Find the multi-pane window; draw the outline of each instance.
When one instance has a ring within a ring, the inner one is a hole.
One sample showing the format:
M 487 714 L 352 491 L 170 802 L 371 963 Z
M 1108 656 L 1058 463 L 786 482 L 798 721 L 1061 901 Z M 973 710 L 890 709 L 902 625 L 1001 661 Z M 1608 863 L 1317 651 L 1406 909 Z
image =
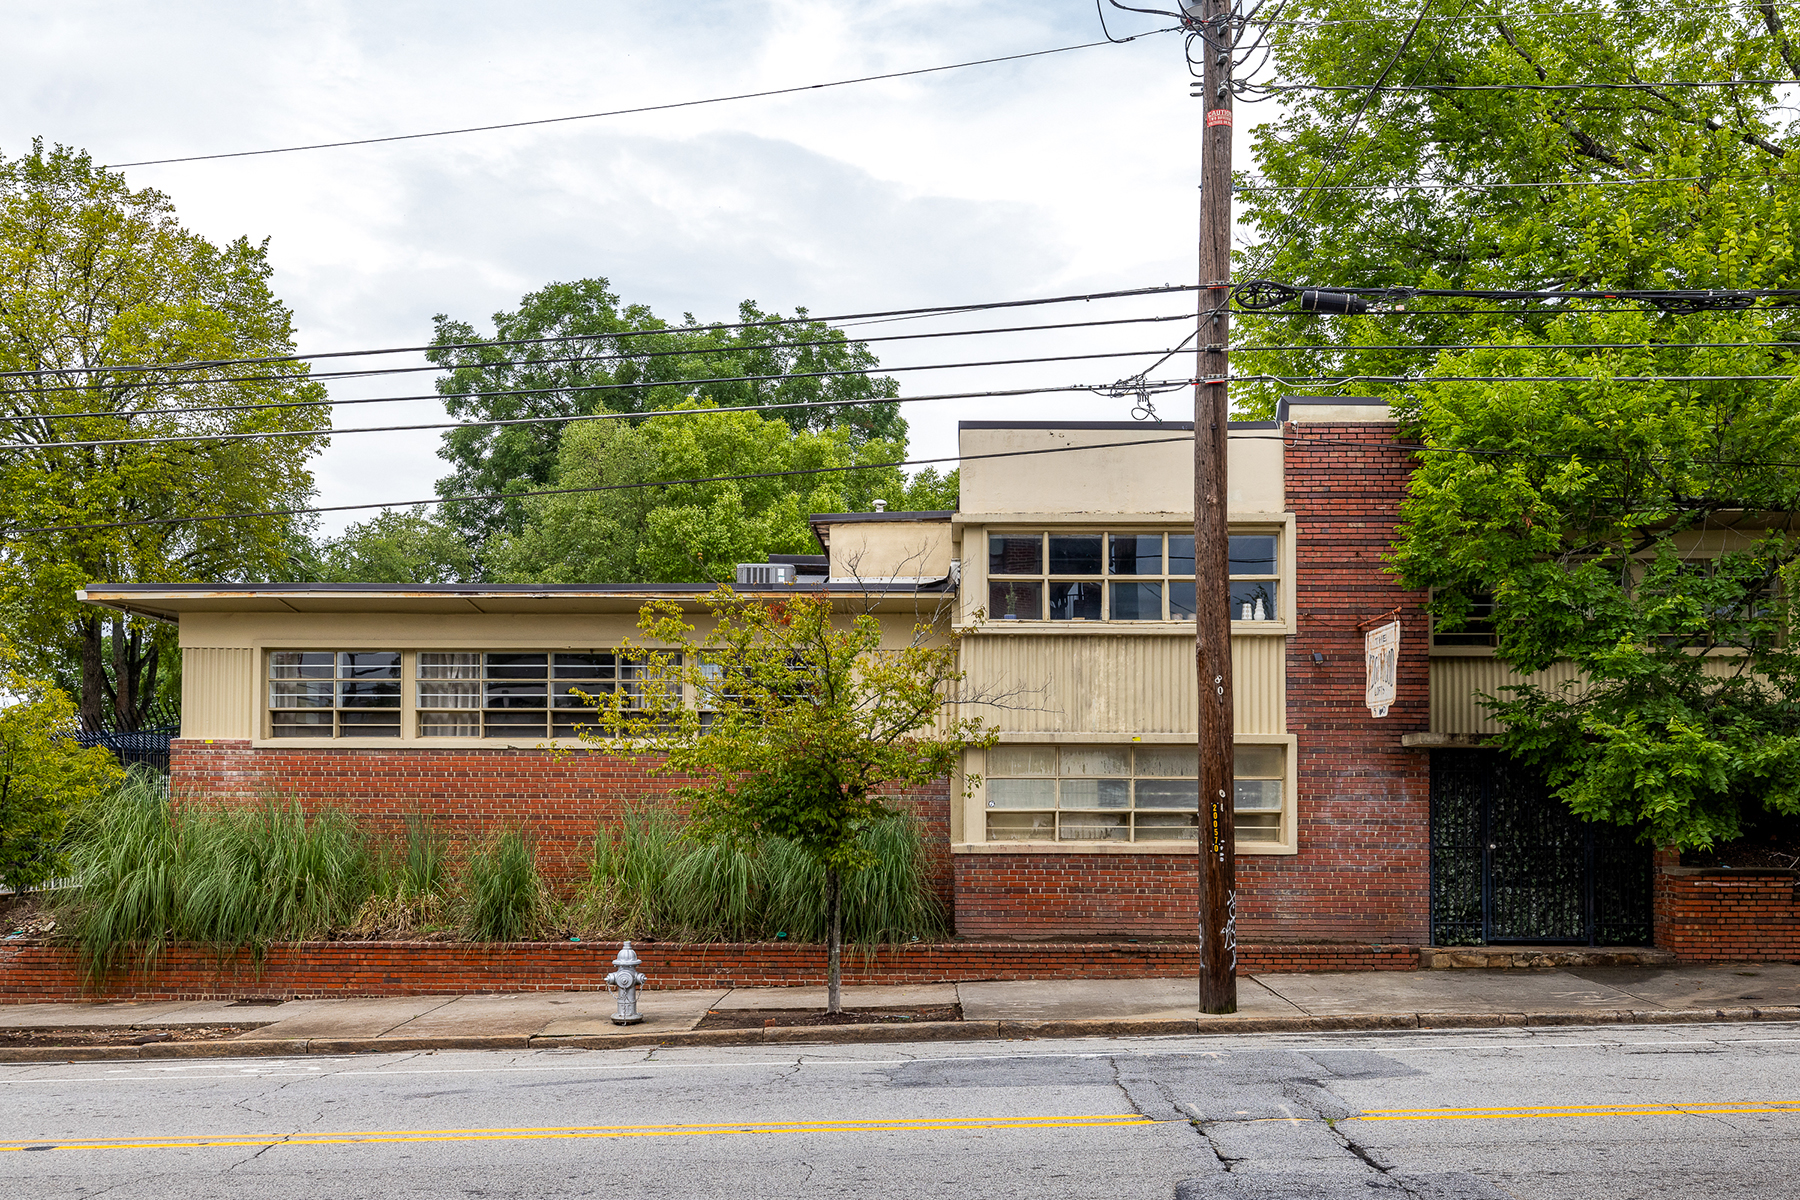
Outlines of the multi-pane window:
M 610 652 L 421 652 L 416 656 L 418 732 L 421 737 L 576 738 L 581 726 L 595 732 L 598 713 L 582 696 L 601 697 L 618 691 L 633 699 L 641 695 L 646 672 L 644 661 Z
M 1194 539 L 1192 534 L 1092 533 L 989 534 L 987 611 L 991 620 L 1087 620 L 1138 621 L 1189 620 L 1196 614 Z M 1278 620 L 1278 537 L 1270 534 L 1230 536 L 1231 577 L 1226 598 L 1234 620 Z
M 368 651 L 282 650 L 268 654 L 268 685 L 271 737 L 399 737 L 401 732 L 401 657 L 398 652 Z
M 1198 838 L 1198 765 L 1196 749 L 1185 747 L 1102 746 L 1068 747 L 1031 745 L 994 747 L 987 752 L 986 795 L 986 836 L 989 841 L 1070 841 L 1195 842 Z M 1278 745 L 1241 745 L 1236 747 L 1235 828 L 1239 842 L 1280 842 L 1283 805 L 1284 748 Z

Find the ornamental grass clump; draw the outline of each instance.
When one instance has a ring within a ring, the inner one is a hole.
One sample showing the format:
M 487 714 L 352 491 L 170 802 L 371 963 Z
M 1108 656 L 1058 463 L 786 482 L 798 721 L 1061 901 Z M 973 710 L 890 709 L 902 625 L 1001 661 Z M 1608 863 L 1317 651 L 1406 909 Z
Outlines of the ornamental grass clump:
M 365 835 L 346 815 L 332 810 L 309 815 L 296 803 L 267 802 L 240 808 L 196 808 L 179 814 L 185 840 L 185 885 L 176 931 L 182 940 L 207 943 L 222 950 L 246 947 L 259 952 L 271 942 L 314 940 L 349 924 L 374 887 L 374 861 Z
M 449 841 L 428 818 L 415 813 L 406 819 L 404 838 L 383 848 L 377 855 L 374 887 L 354 918 L 349 930 L 360 935 L 396 934 L 443 927 L 451 922 L 452 878 Z
M 296 804 L 271 801 L 242 807 L 183 806 L 173 811 L 164 779 L 141 769 L 90 811 L 75 831 L 70 850 L 70 884 L 55 897 L 58 925 L 80 949 L 90 974 L 97 979 L 135 956 L 147 964 L 171 941 L 198 942 L 225 951 L 247 948 L 258 954 L 271 942 L 319 938 L 347 924 L 370 894 L 375 877 L 366 838 L 348 817 L 334 811 L 308 815 Z
M 59 929 L 78 945 L 89 974 L 98 979 L 121 964 L 128 954 L 137 953 L 151 959 L 171 937 L 182 903 L 182 856 L 178 828 L 170 818 L 167 788 L 162 778 L 146 769 L 133 770 L 123 784 L 85 813 L 74 831 L 69 857 L 69 886 L 56 889 L 52 900 Z
M 551 916 L 552 898 L 537 865 L 534 847 L 519 830 L 504 830 L 469 857 L 464 879 L 465 923 L 471 937 L 493 941 L 520 941 L 538 934 Z
M 595 840 L 586 899 L 590 923 L 611 936 L 697 941 L 825 940 L 823 867 L 788 841 L 771 837 L 753 851 L 739 845 L 686 839 L 676 815 L 664 809 L 642 809 L 626 814 L 615 831 L 603 830 Z M 927 879 L 928 863 L 919 821 L 904 813 L 872 822 L 859 836 L 875 863 L 846 883 L 846 940 L 867 945 L 934 938 L 947 931 L 942 908 Z

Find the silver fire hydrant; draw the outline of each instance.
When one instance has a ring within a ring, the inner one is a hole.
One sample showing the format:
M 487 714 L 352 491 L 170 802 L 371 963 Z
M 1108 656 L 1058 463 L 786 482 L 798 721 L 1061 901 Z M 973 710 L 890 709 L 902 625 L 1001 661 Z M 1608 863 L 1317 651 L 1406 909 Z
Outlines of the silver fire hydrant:
M 627 940 L 613 962 L 616 970 L 604 977 L 609 990 L 618 993 L 618 1010 L 611 1019 L 615 1025 L 627 1025 L 640 1023 L 643 1019 L 637 1008 L 637 991 L 646 981 L 646 977 L 636 969 L 642 962 Z

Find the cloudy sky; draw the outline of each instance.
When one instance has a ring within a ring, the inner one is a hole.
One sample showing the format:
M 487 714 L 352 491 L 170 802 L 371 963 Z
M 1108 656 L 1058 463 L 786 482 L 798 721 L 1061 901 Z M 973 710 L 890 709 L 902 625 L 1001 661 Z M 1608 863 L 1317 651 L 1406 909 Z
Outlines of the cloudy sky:
M 186 223 L 211 238 L 269 237 L 277 292 L 296 313 L 303 352 L 419 344 L 440 311 L 487 328 L 489 316 L 549 281 L 604 276 L 622 296 L 672 318 L 729 319 L 740 300 L 829 314 L 1072 293 L 1194 281 L 1200 104 L 1189 99 L 1179 35 L 905 79 L 665 112 L 344 149 L 127 168 L 129 181 L 166 190 Z M 468 0 L 248 4 L 198 0 L 11 0 L 0 62 L 0 154 L 18 155 L 34 136 L 81 147 L 110 164 L 541 118 L 778 88 L 1098 41 L 1092 0 L 695 0 L 681 4 Z M 436 434 L 340 434 L 314 465 L 322 504 L 350 504 L 430 496 L 441 471 Z M 1186 332 L 1173 325 L 876 346 L 885 364 L 1166 348 Z M 1089 396 L 925 403 L 909 407 L 915 457 L 952 455 L 959 418 L 1128 419 L 1130 401 Z M 1112 380 L 1151 364 L 1152 355 L 1080 363 L 902 373 L 904 394 Z M 337 426 L 442 420 L 442 407 L 429 401 L 341 409 Z M 1028 310 L 1030 322 L 1181 312 L 1192 301 Z M 333 389 L 338 397 L 428 391 L 429 387 L 360 384 Z M 1115 33 L 1157 28 L 1153 18 L 1125 18 Z

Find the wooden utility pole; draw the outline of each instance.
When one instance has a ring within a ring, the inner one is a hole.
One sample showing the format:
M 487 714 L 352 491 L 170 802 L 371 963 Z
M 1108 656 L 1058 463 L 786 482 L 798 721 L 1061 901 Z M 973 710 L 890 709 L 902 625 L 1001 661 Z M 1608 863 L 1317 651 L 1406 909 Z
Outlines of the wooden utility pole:
M 1200 1012 L 1215 1015 L 1237 1011 L 1233 797 L 1233 715 L 1227 503 L 1227 448 L 1229 405 L 1227 381 L 1232 222 L 1232 30 L 1230 19 L 1233 0 L 1206 0 L 1200 18 L 1205 34 L 1201 211 L 1199 246 L 1199 322 L 1194 427 L 1195 473 L 1196 660 L 1199 689 L 1199 884 Z

